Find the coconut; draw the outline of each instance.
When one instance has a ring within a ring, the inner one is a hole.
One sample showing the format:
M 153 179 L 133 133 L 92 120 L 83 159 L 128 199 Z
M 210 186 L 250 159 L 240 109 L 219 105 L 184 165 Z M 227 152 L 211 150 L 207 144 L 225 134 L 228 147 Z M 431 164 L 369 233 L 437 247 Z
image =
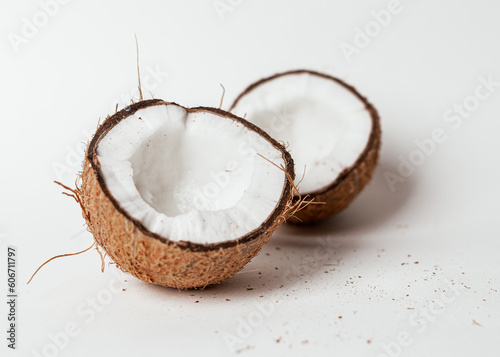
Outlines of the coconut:
M 305 172 L 297 175 L 295 184 L 299 189 L 293 200 L 298 201 L 302 197 L 312 203 L 296 213 L 289 221 L 293 223 L 309 223 L 321 220 L 340 212 L 347 207 L 370 180 L 378 159 L 381 132 L 379 117 L 375 108 L 351 86 L 339 79 L 324 74 L 306 70 L 297 70 L 275 75 L 252 84 L 240 94 L 231 106 L 230 111 L 248 120 L 264 130 L 274 138 L 284 143 L 294 159 L 296 173 Z
M 200 288 L 217 283 L 232 276 L 255 256 L 277 227 L 287 219 L 293 209 L 293 161 L 282 145 L 256 126 L 230 113 L 214 108 L 186 108 L 174 103 L 154 99 L 135 103 L 111 116 L 99 127 L 88 146 L 82 172 L 80 187 L 76 190 L 88 228 L 97 243 L 121 269 L 146 282 L 181 289 Z

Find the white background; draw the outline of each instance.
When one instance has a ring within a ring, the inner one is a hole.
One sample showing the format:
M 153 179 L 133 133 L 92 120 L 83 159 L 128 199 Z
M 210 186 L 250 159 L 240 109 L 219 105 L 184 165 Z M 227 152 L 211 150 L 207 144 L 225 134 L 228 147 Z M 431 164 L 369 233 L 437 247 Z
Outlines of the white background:
M 493 87 L 488 99 L 468 102 L 477 105 L 458 122 L 446 122 L 442 116 L 474 93 L 482 78 L 500 81 L 499 2 L 491 0 L 401 1 L 398 11 L 378 33 L 372 12 L 387 9 L 388 1 L 233 1 L 230 10 L 218 15 L 213 1 L 72 1 L 44 17 L 39 1 L 3 1 L 0 16 L 0 75 L 1 81 L 0 184 L 0 290 L 6 294 L 6 251 L 9 244 L 18 249 L 18 348 L 12 356 L 179 356 L 183 355 L 300 356 L 442 356 L 498 356 L 500 332 L 499 259 L 500 250 L 499 179 L 500 86 Z M 90 246 L 92 238 L 85 230 L 78 206 L 51 181 L 58 179 L 71 186 L 79 166 L 80 146 L 96 128 L 99 119 L 113 113 L 116 103 L 133 98 L 136 84 L 135 32 L 139 38 L 143 83 L 156 97 L 188 106 L 219 106 L 222 82 L 226 88 L 225 109 L 247 84 L 274 73 L 301 67 L 321 71 L 347 80 L 374 103 L 382 117 L 383 141 L 380 164 L 371 183 L 346 211 L 321 225 L 306 229 L 281 228 L 260 254 L 240 274 L 218 286 L 199 291 L 180 291 L 148 285 L 109 266 L 102 275 L 97 252 L 53 261 L 27 286 L 28 278 L 41 263 L 53 255 L 78 251 Z M 444 131 L 447 137 L 424 157 L 411 175 L 390 189 L 385 174 L 397 174 L 401 159 L 418 158 L 416 140 L 426 140 L 437 127 Z M 358 28 L 364 32 L 367 23 L 372 35 L 365 46 L 350 57 L 342 54 L 342 43 L 352 45 Z M 33 22 L 36 16 L 38 32 L 17 45 L 26 21 Z M 7 330 L 6 303 L 0 303 L 1 331 Z M 79 333 L 72 338 L 63 335 L 69 323 Z M 8 349 L 2 332 L 1 355 Z M 114 294 L 108 286 L 121 288 Z

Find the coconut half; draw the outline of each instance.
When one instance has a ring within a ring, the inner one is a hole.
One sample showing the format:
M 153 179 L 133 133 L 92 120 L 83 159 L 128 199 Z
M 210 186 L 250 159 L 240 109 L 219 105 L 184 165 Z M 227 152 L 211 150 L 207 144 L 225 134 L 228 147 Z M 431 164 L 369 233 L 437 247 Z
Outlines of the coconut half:
M 292 201 L 293 162 L 289 154 L 280 144 L 254 125 L 229 113 L 214 108 L 200 108 L 188 109 L 176 104 L 158 100 L 147 100 L 132 105 L 110 117 L 99 127 L 88 147 L 82 173 L 82 180 L 79 192 L 84 217 L 96 241 L 120 268 L 146 282 L 183 289 L 201 287 L 217 283 L 233 275 L 254 257 L 276 228 L 287 219 Z
M 231 107 L 230 111 L 245 118 L 261 128 L 274 138 L 284 143 L 294 159 L 297 176 L 295 184 L 299 187 L 299 192 L 302 197 L 306 196 L 317 204 L 310 204 L 290 218 L 291 223 L 308 223 L 318 221 L 342 211 L 364 187 L 370 179 L 377 162 L 381 135 L 379 117 L 374 107 L 351 86 L 336 78 L 323 74 L 306 70 L 297 70 L 276 75 L 259 81 L 249 86 L 235 101 Z M 295 200 L 301 199 L 297 194 Z

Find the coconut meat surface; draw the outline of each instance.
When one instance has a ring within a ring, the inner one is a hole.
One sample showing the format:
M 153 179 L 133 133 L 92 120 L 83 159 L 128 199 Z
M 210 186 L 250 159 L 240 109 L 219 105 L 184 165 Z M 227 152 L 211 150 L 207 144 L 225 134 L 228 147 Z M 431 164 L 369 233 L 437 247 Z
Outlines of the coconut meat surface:
M 321 189 L 332 183 L 344 169 L 351 167 L 356 161 L 367 145 L 372 128 L 372 119 L 363 102 L 347 88 L 333 80 L 309 73 L 297 73 L 280 76 L 260 84 L 242 96 L 231 111 L 237 115 L 243 117 L 263 129 L 273 138 L 284 143 L 295 161 L 296 185 L 303 178 L 299 188 L 302 195 Z
M 277 165 L 285 167 L 283 153 L 260 135 L 234 120 L 208 112 L 189 112 L 184 108 L 170 103 L 148 107 L 137 111 L 114 126 L 101 140 L 96 150 L 104 181 L 110 193 L 124 210 L 132 217 L 142 223 L 148 230 L 172 241 L 184 241 L 203 244 L 218 243 L 239 238 L 259 227 L 274 210 L 279 202 L 285 183 L 285 173 L 257 154 L 263 156 Z

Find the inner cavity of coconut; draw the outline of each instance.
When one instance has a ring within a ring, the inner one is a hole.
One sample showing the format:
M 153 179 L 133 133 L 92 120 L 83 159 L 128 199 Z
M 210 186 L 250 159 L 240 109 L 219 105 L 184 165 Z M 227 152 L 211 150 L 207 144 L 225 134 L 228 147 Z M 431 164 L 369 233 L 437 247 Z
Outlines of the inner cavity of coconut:
M 260 135 L 234 120 L 208 112 L 192 112 L 173 104 L 161 104 L 142 109 L 124 119 L 110 130 L 98 145 L 97 154 L 104 180 L 111 194 L 125 211 L 131 216 L 142 223 L 148 230 L 172 241 L 184 241 L 203 244 L 218 243 L 239 238 L 259 227 L 275 209 L 281 197 L 286 178 L 284 172 L 257 154 L 259 154 L 279 166 L 285 164 L 281 151 Z
M 346 87 L 333 80 L 309 73 L 296 73 L 283 75 L 262 83 L 243 95 L 232 109 L 232 112 L 259 126 L 275 139 L 284 142 L 295 161 L 296 185 L 301 180 L 305 168 L 305 175 L 299 187 L 301 193 L 306 194 L 324 188 L 336 180 L 340 173 L 354 164 L 367 145 L 372 128 L 372 119 L 363 102 Z

